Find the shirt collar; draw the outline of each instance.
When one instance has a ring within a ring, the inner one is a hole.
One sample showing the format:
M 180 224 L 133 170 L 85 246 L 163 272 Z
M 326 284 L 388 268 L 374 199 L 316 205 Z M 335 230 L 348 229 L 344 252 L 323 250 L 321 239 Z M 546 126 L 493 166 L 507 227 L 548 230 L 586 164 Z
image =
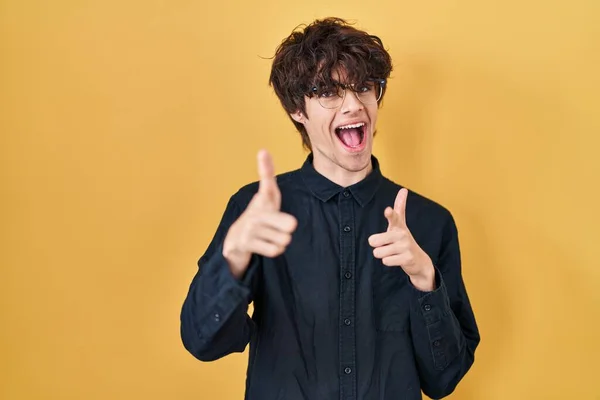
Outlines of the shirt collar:
M 313 165 L 313 153 L 310 153 L 304 163 L 300 170 L 300 174 L 305 184 L 314 196 L 325 202 L 345 189 L 348 190 L 357 201 L 362 208 L 372 199 L 382 180 L 382 176 L 377 158 L 371 155 L 372 167 L 372 171 L 362 180 L 350 186 L 345 188 L 331 181 L 316 171 Z

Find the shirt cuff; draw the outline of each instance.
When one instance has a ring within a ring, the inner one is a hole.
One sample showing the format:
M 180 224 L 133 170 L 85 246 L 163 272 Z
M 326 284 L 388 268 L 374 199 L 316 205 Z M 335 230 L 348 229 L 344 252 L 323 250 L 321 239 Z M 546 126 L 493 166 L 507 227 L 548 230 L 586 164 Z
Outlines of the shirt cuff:
M 409 282 L 417 301 L 416 302 L 425 321 L 426 325 L 431 325 L 439 321 L 452 312 L 450 306 L 446 286 L 442 275 L 438 268 L 434 266 L 435 270 L 435 289 L 430 292 L 424 292 L 413 286 L 409 278 Z
M 445 283 L 441 273 L 436 267 L 436 290 L 429 292 L 423 292 L 413 287 L 414 296 L 413 299 L 413 311 L 422 316 L 423 325 L 417 324 L 417 329 L 423 333 L 423 338 L 427 338 L 427 344 L 423 343 L 433 357 L 433 368 L 439 371 L 444 370 L 450 361 L 456 356 L 460 343 L 460 327 L 453 315 Z M 425 331 L 421 331 L 424 327 Z
M 250 264 L 243 277 L 239 280 L 232 274 L 227 261 L 222 254 L 222 248 L 219 248 L 215 253 L 214 257 L 208 270 L 202 273 L 212 276 L 208 284 L 215 285 L 217 293 L 207 310 L 208 315 L 202 320 L 206 322 L 200 326 L 200 334 L 204 337 L 210 337 L 218 331 L 242 305 L 246 308 L 251 298 L 251 280 L 258 261 L 255 255 L 252 256 Z

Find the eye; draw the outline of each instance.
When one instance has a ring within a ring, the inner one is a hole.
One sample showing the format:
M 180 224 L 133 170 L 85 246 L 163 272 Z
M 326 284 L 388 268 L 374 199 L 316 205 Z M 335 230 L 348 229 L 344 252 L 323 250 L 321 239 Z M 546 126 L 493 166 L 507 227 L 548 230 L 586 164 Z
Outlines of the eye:
M 338 95 L 337 90 L 334 88 L 323 88 L 319 91 L 318 95 L 319 97 L 324 98 L 328 98 L 333 97 Z
M 374 83 L 366 82 L 356 86 L 356 91 L 360 93 L 366 93 L 372 90 L 373 90 L 374 85 L 372 84 Z

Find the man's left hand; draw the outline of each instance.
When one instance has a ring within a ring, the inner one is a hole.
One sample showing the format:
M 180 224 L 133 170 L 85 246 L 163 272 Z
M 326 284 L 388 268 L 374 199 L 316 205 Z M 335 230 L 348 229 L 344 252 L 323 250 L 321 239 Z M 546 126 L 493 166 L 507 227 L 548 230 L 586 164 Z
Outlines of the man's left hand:
M 394 203 L 394 208 L 388 207 L 384 210 L 384 215 L 388 221 L 388 227 L 386 232 L 370 236 L 368 240 L 370 245 L 374 248 L 373 254 L 376 258 L 381 259 L 384 265 L 391 267 L 401 267 L 409 277 L 413 285 L 418 289 L 422 291 L 433 291 L 435 288 L 435 270 L 431 259 L 420 247 L 416 242 L 406 224 L 406 203 L 408 195 L 408 189 L 402 188 L 398 193 Z

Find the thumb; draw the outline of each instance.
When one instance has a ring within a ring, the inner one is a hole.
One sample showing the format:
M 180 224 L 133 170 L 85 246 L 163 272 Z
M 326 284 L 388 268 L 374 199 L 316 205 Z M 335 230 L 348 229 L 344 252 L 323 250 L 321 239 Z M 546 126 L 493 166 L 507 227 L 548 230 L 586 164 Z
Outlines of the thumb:
M 387 231 L 389 231 L 400 226 L 400 218 L 398 214 L 394 209 L 390 207 L 386 207 L 384 211 L 384 215 L 385 217 L 388 221 L 388 226 Z
M 265 150 L 260 150 L 257 156 L 259 180 L 260 178 L 258 192 L 263 195 L 276 202 L 278 207 L 279 205 L 280 193 L 276 181 L 272 159 L 269 153 Z

